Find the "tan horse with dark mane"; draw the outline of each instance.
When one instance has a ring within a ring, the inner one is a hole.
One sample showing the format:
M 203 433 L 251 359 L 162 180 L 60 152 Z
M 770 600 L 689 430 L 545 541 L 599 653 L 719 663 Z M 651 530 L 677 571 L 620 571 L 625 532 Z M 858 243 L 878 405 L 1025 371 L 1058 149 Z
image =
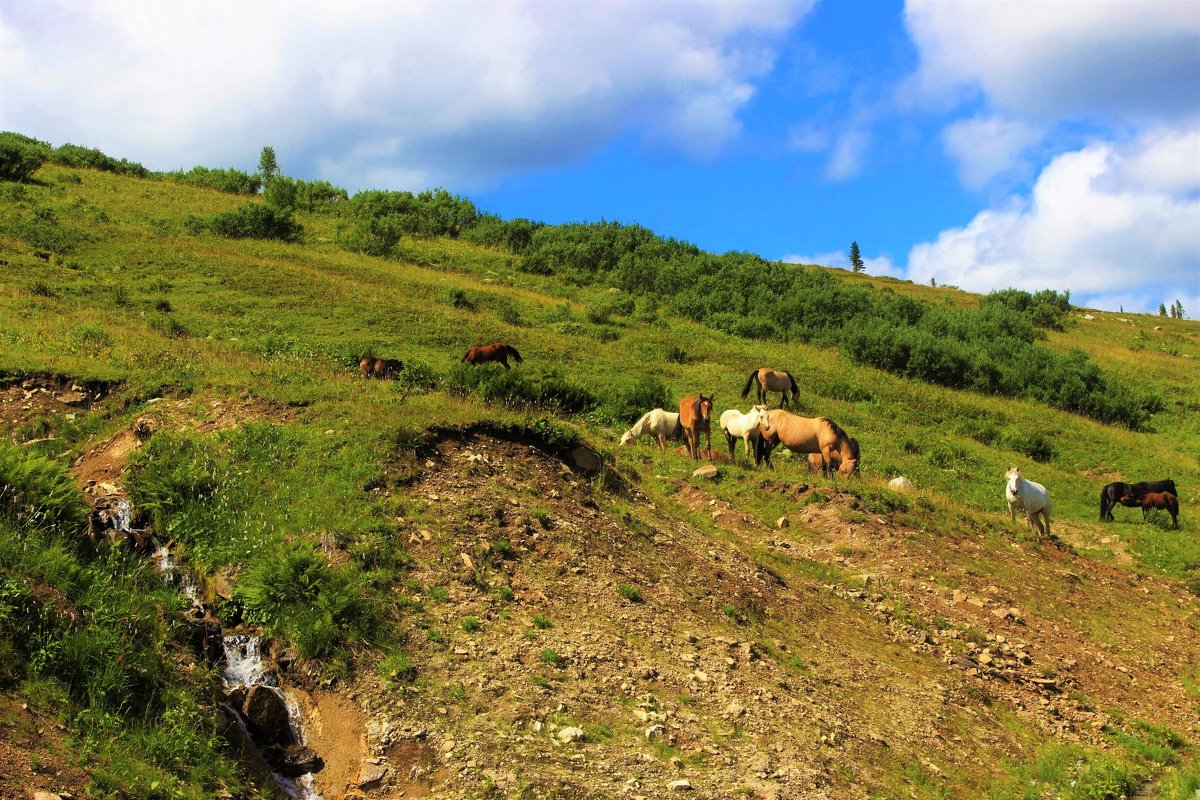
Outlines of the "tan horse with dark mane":
M 820 454 L 822 461 L 821 468 L 824 474 L 836 470 L 839 474 L 852 475 L 858 471 L 858 452 L 852 439 L 832 420 L 826 417 L 812 418 L 802 417 L 777 409 L 769 412 L 770 430 L 760 428 L 762 445 L 759 456 L 765 459 L 770 467 L 770 452 L 780 443 L 793 452 L 805 454 Z
M 752 385 L 757 385 L 757 402 L 764 405 L 768 400 L 767 395 L 768 391 L 781 391 L 781 398 L 780 409 L 789 404 L 788 400 L 789 392 L 791 396 L 790 405 L 794 407 L 798 401 L 799 393 L 798 384 L 790 373 L 764 367 L 752 372 L 749 376 L 741 394 L 741 398 L 746 398 Z
M 707 449 L 711 454 L 711 412 L 714 398 L 701 395 L 698 397 L 686 397 L 681 401 L 679 409 L 679 423 L 683 430 L 687 443 L 689 453 L 694 460 L 699 457 L 699 437 L 702 432 L 707 435 Z
M 398 373 L 404 369 L 404 363 L 398 359 L 387 359 L 377 358 L 366 354 L 360 360 L 359 364 L 361 378 L 382 378 L 396 377 Z
M 497 342 L 489 345 L 478 345 L 469 349 L 461 361 L 475 365 L 488 362 L 497 361 L 509 370 L 508 359 L 509 355 L 519 364 L 524 360 L 516 349 L 506 344 Z

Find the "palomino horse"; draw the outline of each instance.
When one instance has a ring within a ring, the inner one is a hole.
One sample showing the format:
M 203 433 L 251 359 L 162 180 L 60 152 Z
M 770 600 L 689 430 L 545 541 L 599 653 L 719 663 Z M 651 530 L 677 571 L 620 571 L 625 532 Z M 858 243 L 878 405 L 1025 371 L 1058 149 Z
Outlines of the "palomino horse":
M 807 460 L 808 468 L 811 473 L 821 472 L 823 467 L 823 456 L 819 453 L 809 453 Z M 855 473 L 857 474 L 861 464 L 859 460 L 860 454 L 858 440 L 850 436 L 849 440 L 853 457 L 856 462 Z M 841 458 L 838 451 L 834 451 L 831 455 L 830 469 L 836 470 L 840 469 Z
M 1165 492 L 1178 496 L 1174 482 L 1170 479 L 1160 481 L 1132 483 L 1116 482 L 1107 484 L 1102 490 L 1100 497 L 1100 521 L 1113 521 L 1112 509 L 1119 503 L 1131 507 L 1138 507 L 1137 498 L 1146 493 L 1153 492 Z M 1129 502 L 1125 502 L 1128 495 Z
M 746 398 L 752 385 L 757 385 L 757 402 L 763 404 L 768 402 L 767 391 L 781 391 L 781 398 L 780 409 L 788 404 L 789 392 L 791 396 L 791 406 L 795 406 L 798 400 L 799 393 L 798 386 L 794 378 L 790 373 L 764 367 L 752 372 L 749 376 L 741 394 L 741 398 Z
M 822 459 L 821 470 L 826 474 L 835 470 L 842 475 L 854 475 L 858 469 L 857 451 L 848 435 L 832 420 L 824 417 L 816 418 L 801 417 L 779 409 L 769 411 L 770 430 L 761 429 L 762 434 L 760 451 L 755 460 L 764 457 L 770 467 L 770 452 L 780 443 L 793 452 L 807 454 L 819 454 Z
M 726 410 L 719 418 L 719 424 L 726 437 L 730 453 L 730 460 L 734 459 L 737 438 L 741 438 L 744 443 L 744 452 L 747 463 L 751 458 L 750 442 L 752 438 L 756 439 L 760 435 L 759 426 L 763 426 L 763 430 L 770 430 L 770 424 L 768 416 L 768 408 L 764 405 L 755 405 L 747 415 L 735 409 Z
M 711 453 L 711 430 L 710 417 L 714 398 L 701 395 L 698 397 L 686 397 L 680 402 L 679 423 L 682 427 L 687 440 L 688 452 L 694 460 L 699 458 L 699 437 L 702 432 L 707 435 L 708 449 Z
M 1050 536 L 1050 513 L 1051 507 L 1049 495 L 1045 487 L 1040 484 L 1026 480 L 1020 475 L 1018 467 L 1013 466 L 1006 473 L 1007 480 L 1005 494 L 1012 521 L 1016 521 L 1016 511 L 1020 509 L 1025 511 L 1029 525 L 1038 530 L 1041 535 Z
M 636 444 L 641 437 L 649 435 L 657 441 L 659 449 L 664 449 L 666 440 L 679 440 L 684 438 L 684 432 L 679 420 L 679 414 L 665 411 L 659 407 L 645 414 L 628 430 L 621 437 L 620 444 L 624 446 Z
M 1177 496 L 1173 493 L 1165 491 L 1161 492 L 1147 492 L 1139 496 L 1135 496 L 1127 494 L 1120 499 L 1121 503 L 1128 506 L 1142 506 L 1144 520 L 1148 515 L 1148 511 L 1153 508 L 1166 509 L 1171 516 L 1174 528 L 1178 529 L 1177 517 L 1178 513 L 1178 503 Z
M 403 362 L 397 359 L 383 359 L 365 355 L 360 360 L 359 365 L 361 378 L 381 378 L 395 377 L 404 367 Z
M 516 349 L 506 344 L 497 342 L 489 345 L 478 345 L 469 349 L 461 360 L 474 365 L 487 362 L 499 361 L 507 369 L 509 370 L 508 359 L 510 355 L 519 364 L 524 360 Z

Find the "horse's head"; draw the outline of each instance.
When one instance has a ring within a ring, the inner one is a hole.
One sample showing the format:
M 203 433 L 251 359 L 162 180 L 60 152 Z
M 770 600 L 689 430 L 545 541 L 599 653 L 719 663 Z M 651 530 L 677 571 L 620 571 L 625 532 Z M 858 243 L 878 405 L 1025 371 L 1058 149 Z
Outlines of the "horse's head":
M 707 398 L 701 394 L 697 404 L 697 409 L 699 417 L 707 423 L 710 419 L 713 403 L 715 395 Z
M 620 443 L 621 446 L 629 446 L 633 444 L 634 439 L 632 431 L 627 431 L 621 436 Z
M 842 461 L 838 469 L 839 474 L 846 475 L 854 475 L 859 473 L 859 462 L 857 458 L 851 458 Z
M 769 411 L 766 405 L 755 405 L 748 416 L 751 418 L 751 425 L 759 427 L 764 432 L 771 430 L 769 415 Z

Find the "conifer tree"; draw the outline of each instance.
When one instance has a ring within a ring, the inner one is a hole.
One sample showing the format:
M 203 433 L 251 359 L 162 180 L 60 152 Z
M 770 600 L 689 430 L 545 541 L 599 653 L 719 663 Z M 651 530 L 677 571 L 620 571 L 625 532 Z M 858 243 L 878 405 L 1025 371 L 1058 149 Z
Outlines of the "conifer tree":
M 1167 310 L 1165 304 L 1160 302 L 1159 311 L 1159 317 L 1167 317 Z
M 273 147 L 269 146 L 264 146 L 261 152 L 259 164 L 259 172 L 264 184 L 280 174 L 280 170 Z
M 853 272 L 858 273 L 864 271 L 864 263 L 861 257 L 859 248 L 857 241 L 853 241 L 850 248 L 849 257 Z

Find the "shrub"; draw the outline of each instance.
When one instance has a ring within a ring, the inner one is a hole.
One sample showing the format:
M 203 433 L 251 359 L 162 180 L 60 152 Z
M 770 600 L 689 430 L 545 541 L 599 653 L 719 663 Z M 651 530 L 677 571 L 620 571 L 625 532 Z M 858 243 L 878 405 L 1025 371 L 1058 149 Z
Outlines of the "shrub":
M 37 171 L 48 158 L 50 149 L 48 144 L 13 132 L 0 132 L 0 180 L 19 182 L 26 182 Z
M 540 615 L 536 615 L 532 618 L 532 622 L 535 627 L 539 629 L 548 629 L 553 627 L 552 621 L 547 617 Z
M 477 632 L 481 627 L 482 623 L 477 617 L 469 616 L 461 620 L 460 626 L 464 632 L 471 633 Z
M 627 423 L 632 423 L 649 410 L 656 408 L 670 408 L 670 397 L 667 387 L 657 378 L 643 377 L 630 384 L 621 385 L 614 388 L 605 403 L 605 408 L 615 420 Z
M 1045 435 L 1039 432 L 1009 432 L 1003 438 L 1004 443 L 1010 448 L 1031 458 L 1035 461 L 1043 463 L 1051 461 L 1054 455 L 1054 450 L 1052 445 Z
M 197 166 L 186 172 L 178 171 L 164 173 L 165 177 L 176 182 L 209 188 L 224 192 L 235 194 L 256 195 L 262 186 L 259 177 L 236 169 L 213 169 L 201 166 Z
M 632 585 L 624 584 L 618 587 L 619 594 L 625 599 L 633 603 L 641 603 L 643 600 L 638 589 Z
M 538 657 L 541 662 L 555 666 L 560 666 L 562 662 L 562 657 L 557 652 L 552 649 L 547 648 L 540 651 Z
M 67 143 L 60 146 L 49 153 L 48 158 L 51 162 L 70 167 L 89 168 L 112 173 L 142 178 L 149 177 L 150 171 L 141 164 L 123 159 L 116 159 L 105 154 L 100 150 Z
M 38 208 L 31 218 L 17 226 L 17 235 L 25 242 L 33 247 L 59 254 L 71 253 L 84 237 L 80 233 L 62 226 L 54 212 L 47 208 Z
M 62 465 L 31 453 L 0 439 L 0 517 L 22 525 L 35 525 L 74 536 L 86 529 L 88 516 L 87 506 L 74 480 Z
M 207 228 L 218 235 L 230 238 L 247 238 L 273 240 L 289 242 L 298 241 L 304 228 L 293 218 L 291 211 L 274 207 L 261 203 L 250 203 L 235 209 L 220 213 L 208 219 L 189 223 L 197 229 Z

